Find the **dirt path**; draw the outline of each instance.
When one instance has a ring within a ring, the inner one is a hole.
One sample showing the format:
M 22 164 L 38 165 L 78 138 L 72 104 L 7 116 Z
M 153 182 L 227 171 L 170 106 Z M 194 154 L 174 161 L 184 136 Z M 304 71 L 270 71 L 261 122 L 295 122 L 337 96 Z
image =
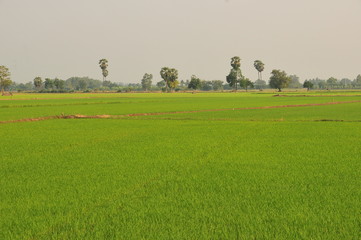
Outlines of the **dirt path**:
M 67 115 L 51 116 L 35 118 L 22 119 L 14 120 L 0 121 L 0 124 L 14 123 L 21 122 L 28 122 L 41 121 L 55 119 L 116 119 L 128 117 L 147 116 L 166 115 L 171 114 L 194 113 L 206 112 L 229 111 L 239 110 L 260 109 L 286 108 L 304 107 L 315 106 L 335 105 L 339 104 L 356 103 L 361 102 L 361 100 L 356 100 L 354 101 L 334 102 L 322 103 L 310 104 L 288 105 L 270 106 L 252 107 L 238 108 L 216 109 L 197 110 L 187 111 L 181 111 L 165 112 L 143 113 L 138 113 L 118 115 L 82 115 L 78 114 L 72 115 Z

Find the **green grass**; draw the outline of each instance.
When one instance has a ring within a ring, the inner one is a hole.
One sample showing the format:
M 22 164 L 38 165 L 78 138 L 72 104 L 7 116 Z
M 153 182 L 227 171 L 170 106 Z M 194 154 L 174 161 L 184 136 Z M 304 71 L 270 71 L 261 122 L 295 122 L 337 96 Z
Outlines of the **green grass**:
M 134 113 L 145 113 L 162 112 L 183 111 L 227 108 L 229 109 L 247 107 L 290 105 L 319 103 L 323 103 L 339 101 L 348 101 L 361 100 L 361 96 L 355 95 L 344 96 L 302 97 L 272 97 L 273 94 L 237 93 L 206 93 L 196 94 L 184 93 L 182 94 L 178 93 L 176 94 L 112 94 L 105 98 L 76 98 L 80 94 L 74 94 L 74 99 L 65 98 L 63 99 L 40 99 L 4 101 L 0 101 L 0 121 L 29 118 L 35 118 L 47 116 L 72 115 L 74 114 L 91 115 L 97 115 L 101 114 L 112 115 L 118 115 Z M 50 93 L 46 96 L 52 96 Z
M 361 121 L 361 102 L 357 102 L 355 103 L 350 103 L 333 105 L 315 106 L 294 107 L 286 108 L 255 109 L 250 109 L 232 110 L 203 112 L 183 113 L 148 116 L 139 116 L 135 119 L 154 119 L 177 120 L 190 120 L 235 121 Z M 130 117 L 133 119 L 136 117 Z
M 235 111 L 187 113 L 117 119 L 63 119 L 34 122 L 0 124 L 2 140 L 0 164 L 0 239 L 355 239 L 360 235 L 361 218 L 360 135 L 361 129 L 360 102 L 337 105 L 268 109 L 252 109 Z M 110 101 L 124 101 L 117 98 L 84 99 L 28 100 L 16 106 L 16 101 L 7 104 L 15 106 L 0 108 L 3 114 L 10 110 L 4 119 L 16 119 L 54 113 L 59 105 L 71 113 L 85 113 L 92 114 L 173 111 L 239 107 L 263 106 L 325 102 L 332 100 L 327 97 L 293 98 L 275 98 L 265 95 L 239 94 L 231 96 L 220 94 L 171 95 L 163 94 L 128 95 L 133 99 L 110 105 Z M 321 119 L 346 120 L 351 122 L 317 122 Z M 336 98 L 346 100 L 359 98 L 355 96 Z M 27 104 L 40 106 L 21 107 Z

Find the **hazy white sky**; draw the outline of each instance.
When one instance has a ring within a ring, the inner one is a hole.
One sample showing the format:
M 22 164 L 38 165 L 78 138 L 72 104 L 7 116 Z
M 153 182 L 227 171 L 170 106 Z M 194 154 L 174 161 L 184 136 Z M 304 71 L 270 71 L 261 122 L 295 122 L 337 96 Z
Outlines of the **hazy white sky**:
M 318 77 L 325 78 L 332 76 L 339 78 L 346 77 L 353 79 L 361 72 L 361 0 L 187 0 L 12 0 L 0 0 L 0 65 L 9 66 L 14 82 L 31 82 L 36 76 L 67 79 L 72 76 L 87 76 L 101 80 L 101 70 L 98 66 L 98 60 L 106 57 L 109 61 L 109 80 L 117 82 L 139 82 L 144 73 L 153 73 L 156 82 L 160 80 L 159 70 L 166 65 L 178 69 L 180 79 L 189 79 L 192 73 L 205 80 L 224 79 L 230 69 L 230 57 L 241 56 L 243 74 L 253 80 L 257 79 L 257 73 L 253 66 L 253 61 L 260 58 L 265 64 L 264 79 L 268 79 L 271 69 L 283 69 L 289 74 L 297 74 L 301 79 Z

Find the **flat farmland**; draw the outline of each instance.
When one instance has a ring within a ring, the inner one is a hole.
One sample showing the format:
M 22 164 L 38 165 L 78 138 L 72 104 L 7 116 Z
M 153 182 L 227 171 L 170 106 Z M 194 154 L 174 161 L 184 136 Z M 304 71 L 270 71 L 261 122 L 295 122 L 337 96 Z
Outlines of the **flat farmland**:
M 283 97 L 274 97 L 274 93 L 253 93 L 97 94 L 24 94 L 0 99 L 1 158 L 0 163 L 0 239 L 358 239 L 361 231 L 361 136 L 361 92 L 301 93 L 283 93 Z

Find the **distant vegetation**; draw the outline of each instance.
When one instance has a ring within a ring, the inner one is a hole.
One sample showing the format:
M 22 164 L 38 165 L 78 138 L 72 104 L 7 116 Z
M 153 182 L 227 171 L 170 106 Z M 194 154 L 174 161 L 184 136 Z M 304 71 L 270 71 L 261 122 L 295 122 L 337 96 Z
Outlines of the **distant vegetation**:
M 4 95 L 4 92 L 5 88 L 9 87 L 12 83 L 11 79 L 10 78 L 10 73 L 8 68 L 4 66 L 0 66 L 0 82 L 1 94 Z
M 226 78 L 226 82 L 219 80 L 205 80 L 200 78 L 195 75 L 191 76 L 190 80 L 178 80 L 178 70 L 174 68 L 163 67 L 160 72 L 161 81 L 154 82 L 153 74 L 149 73 L 145 73 L 142 79 L 137 83 L 125 83 L 113 82 L 106 80 L 108 73 L 108 59 L 103 59 L 99 60 L 99 66 L 102 71 L 103 81 L 86 77 L 72 77 L 65 80 L 57 78 L 47 78 L 35 77 L 33 80 L 26 83 L 16 83 L 11 81 L 9 69 L 4 66 L 0 66 L 0 86 L 2 94 L 7 90 L 11 92 L 17 91 L 22 92 L 56 93 L 75 92 L 103 92 L 107 91 L 118 92 L 149 91 L 155 91 L 172 92 L 192 90 L 209 91 L 215 91 L 230 90 L 237 91 L 239 87 L 247 91 L 248 89 L 253 88 L 261 91 L 262 89 L 273 88 L 281 92 L 283 88 L 295 89 L 306 88 L 309 90 L 313 89 L 320 90 L 343 89 L 361 89 L 361 76 L 360 74 L 353 80 L 347 78 L 337 79 L 333 77 L 326 79 L 317 78 L 304 80 L 302 84 L 297 75 L 287 75 L 287 73 L 281 70 L 272 70 L 270 78 L 268 82 L 262 79 L 262 73 L 265 68 L 265 64 L 260 60 L 254 60 L 254 67 L 258 74 L 258 79 L 253 81 L 242 75 L 241 66 L 241 60 L 239 56 L 236 56 L 231 59 L 231 69 Z

